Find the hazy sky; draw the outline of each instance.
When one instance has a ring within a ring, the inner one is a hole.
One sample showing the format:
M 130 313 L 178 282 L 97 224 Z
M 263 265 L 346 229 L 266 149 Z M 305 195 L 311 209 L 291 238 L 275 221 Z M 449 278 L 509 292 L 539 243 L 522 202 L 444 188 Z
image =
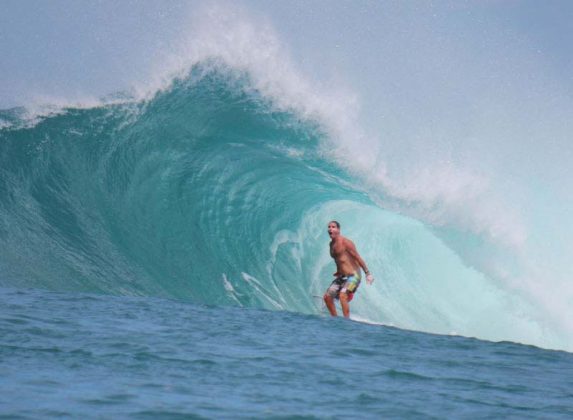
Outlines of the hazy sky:
M 424 48 L 424 31 L 409 27 L 410 21 L 445 39 L 466 38 L 469 48 L 480 48 L 478 41 L 483 35 L 485 49 L 495 44 L 486 44 L 490 28 L 506 33 L 511 42 L 521 42 L 521 48 L 539 55 L 555 75 L 568 80 L 571 89 L 573 69 L 573 2 L 565 0 L 536 1 L 492 0 L 460 1 L 315 1 L 242 1 L 251 14 L 263 16 L 271 21 L 300 67 L 322 72 L 321 77 L 347 78 L 350 84 L 371 80 L 373 71 L 384 64 L 384 54 L 392 53 L 392 59 L 415 60 L 414 54 L 418 48 Z M 74 98 L 105 95 L 129 87 L 134 80 L 143 80 L 147 77 L 158 52 L 166 49 L 187 30 L 195 10 L 208 2 L 192 1 L 173 1 L 3 0 L 0 5 L 0 107 L 19 105 L 37 97 Z M 400 55 L 391 48 L 410 48 L 413 53 Z

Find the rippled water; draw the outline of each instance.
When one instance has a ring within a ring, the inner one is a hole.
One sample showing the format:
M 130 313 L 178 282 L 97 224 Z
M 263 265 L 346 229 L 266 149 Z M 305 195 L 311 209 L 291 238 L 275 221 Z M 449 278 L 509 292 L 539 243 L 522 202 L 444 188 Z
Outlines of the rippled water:
M 432 335 L 326 317 L 257 309 L 211 307 L 161 299 L 120 297 L 0 288 L 0 413 L 7 417 L 36 418 L 61 416 L 157 418 L 198 417 L 223 418 L 248 417 L 297 417 L 320 418 L 349 416 L 364 418 L 395 417 L 506 417 L 567 418 L 573 415 L 573 354 L 504 342 L 496 343 L 460 337 Z

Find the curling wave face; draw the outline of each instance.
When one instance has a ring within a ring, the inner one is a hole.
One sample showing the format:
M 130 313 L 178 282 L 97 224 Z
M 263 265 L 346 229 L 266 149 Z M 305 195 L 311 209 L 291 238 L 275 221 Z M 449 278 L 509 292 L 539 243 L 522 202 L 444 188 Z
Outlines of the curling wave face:
M 247 306 L 315 313 L 321 312 L 320 296 L 332 277 L 332 265 L 327 250 L 326 222 L 339 219 L 378 278 L 372 289 L 365 285 L 353 303 L 353 315 L 358 319 L 424 331 L 533 343 L 548 347 L 567 348 L 567 339 L 538 321 L 535 308 L 526 300 L 510 293 L 483 273 L 467 265 L 452 245 L 460 242 L 460 232 L 438 235 L 429 225 L 377 206 L 351 172 L 333 164 L 324 150 L 326 132 L 319 122 L 273 106 L 267 99 L 249 87 L 249 74 L 211 65 L 195 65 L 188 75 L 151 99 L 83 109 L 69 108 L 27 127 L 14 110 L 3 113 L 4 127 L 0 129 L 0 285 L 125 295 L 164 296 L 206 304 Z

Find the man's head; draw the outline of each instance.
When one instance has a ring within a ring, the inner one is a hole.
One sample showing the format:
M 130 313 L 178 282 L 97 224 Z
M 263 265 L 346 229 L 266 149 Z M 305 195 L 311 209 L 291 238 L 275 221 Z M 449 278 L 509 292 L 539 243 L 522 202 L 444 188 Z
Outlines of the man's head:
M 333 239 L 340 235 L 340 226 L 339 222 L 335 221 L 330 221 L 328 224 L 328 232 L 329 236 Z

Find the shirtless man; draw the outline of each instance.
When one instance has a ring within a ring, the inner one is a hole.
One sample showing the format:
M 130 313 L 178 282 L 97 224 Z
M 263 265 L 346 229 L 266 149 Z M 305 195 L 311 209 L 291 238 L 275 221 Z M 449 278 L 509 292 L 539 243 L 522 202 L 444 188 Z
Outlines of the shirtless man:
M 328 225 L 328 233 L 331 239 L 330 246 L 330 254 L 335 261 L 337 270 L 334 274 L 335 279 L 327 290 L 324 296 L 324 300 L 329 311 L 332 316 L 337 316 L 334 299 L 339 299 L 344 317 L 349 317 L 349 304 L 361 281 L 360 267 L 364 270 L 368 284 L 372 284 L 374 280 L 365 263 L 358 253 L 354 244 L 350 239 L 343 237 L 340 233 L 340 224 L 336 221 L 331 221 Z

